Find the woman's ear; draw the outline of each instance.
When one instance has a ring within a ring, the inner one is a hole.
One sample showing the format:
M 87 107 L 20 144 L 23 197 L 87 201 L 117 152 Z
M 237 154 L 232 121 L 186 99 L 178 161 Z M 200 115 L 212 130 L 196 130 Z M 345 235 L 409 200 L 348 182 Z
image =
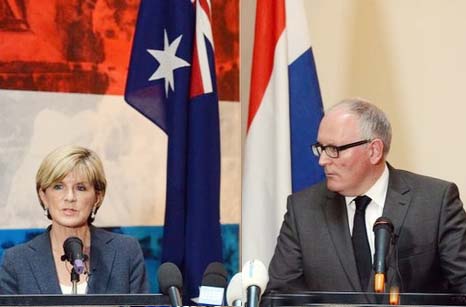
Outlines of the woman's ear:
M 99 208 L 102 201 L 102 195 L 100 191 L 96 191 L 96 201 L 93 208 L 93 211 Z
M 47 200 L 46 200 L 47 198 L 44 190 L 40 189 L 39 190 L 39 197 L 41 201 L 44 208 L 45 209 L 49 208 L 48 207 Z

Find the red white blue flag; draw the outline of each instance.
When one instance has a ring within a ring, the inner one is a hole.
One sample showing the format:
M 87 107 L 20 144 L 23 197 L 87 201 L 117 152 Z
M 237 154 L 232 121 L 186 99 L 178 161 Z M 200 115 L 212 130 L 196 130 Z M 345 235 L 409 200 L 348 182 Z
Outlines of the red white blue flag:
M 316 141 L 318 126 L 323 115 L 322 104 L 317 75 L 308 32 L 308 24 L 306 19 L 304 6 L 301 0 L 257 0 L 252 74 L 243 175 L 242 214 L 242 262 L 252 259 L 259 259 L 267 265 L 271 259 L 286 207 L 286 198 L 290 193 L 304 188 L 323 179 L 323 172 L 309 146 Z
M 211 0 L 142 0 L 140 7 L 134 40 L 125 97 L 126 101 L 166 132 L 168 136 L 166 207 L 162 256 L 162 262 L 169 261 L 174 262 L 183 272 L 185 303 L 189 303 L 189 298 L 198 296 L 203 273 L 209 262 L 222 261 L 222 245 L 220 233 L 219 197 L 220 185 L 220 142 L 218 100 L 215 73 L 214 50 L 211 26 Z

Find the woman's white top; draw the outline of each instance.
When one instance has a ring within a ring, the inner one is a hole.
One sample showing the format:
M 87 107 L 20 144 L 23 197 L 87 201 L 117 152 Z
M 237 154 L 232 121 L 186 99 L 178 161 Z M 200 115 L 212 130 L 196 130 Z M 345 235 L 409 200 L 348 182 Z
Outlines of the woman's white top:
M 87 292 L 87 286 L 88 284 L 86 280 L 85 282 L 79 283 L 77 286 L 77 294 L 86 294 Z M 62 294 L 72 294 L 72 286 L 68 286 L 66 285 L 60 284 L 60 289 L 61 287 Z

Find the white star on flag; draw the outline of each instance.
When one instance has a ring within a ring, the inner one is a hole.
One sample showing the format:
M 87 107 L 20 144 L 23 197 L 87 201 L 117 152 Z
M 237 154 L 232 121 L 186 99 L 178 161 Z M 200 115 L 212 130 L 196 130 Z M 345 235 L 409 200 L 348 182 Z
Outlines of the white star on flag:
M 173 71 L 179 68 L 183 67 L 190 66 L 190 64 L 181 58 L 180 58 L 175 55 L 182 37 L 182 35 L 178 36 L 170 45 L 167 34 L 165 29 L 164 34 L 164 50 L 159 50 L 147 49 L 148 53 L 149 53 L 159 62 L 159 66 L 149 79 L 151 81 L 161 79 L 165 79 L 165 92 L 168 97 L 168 86 L 170 86 L 171 90 L 174 91 L 174 78 Z

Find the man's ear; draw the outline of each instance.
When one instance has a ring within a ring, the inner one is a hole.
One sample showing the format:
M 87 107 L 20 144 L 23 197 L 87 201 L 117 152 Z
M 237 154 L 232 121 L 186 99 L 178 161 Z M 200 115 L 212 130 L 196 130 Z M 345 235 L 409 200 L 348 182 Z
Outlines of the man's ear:
M 372 140 L 369 145 L 370 149 L 370 160 L 372 164 L 377 164 L 383 159 L 384 153 L 384 145 L 382 140 L 377 138 L 373 140 Z

